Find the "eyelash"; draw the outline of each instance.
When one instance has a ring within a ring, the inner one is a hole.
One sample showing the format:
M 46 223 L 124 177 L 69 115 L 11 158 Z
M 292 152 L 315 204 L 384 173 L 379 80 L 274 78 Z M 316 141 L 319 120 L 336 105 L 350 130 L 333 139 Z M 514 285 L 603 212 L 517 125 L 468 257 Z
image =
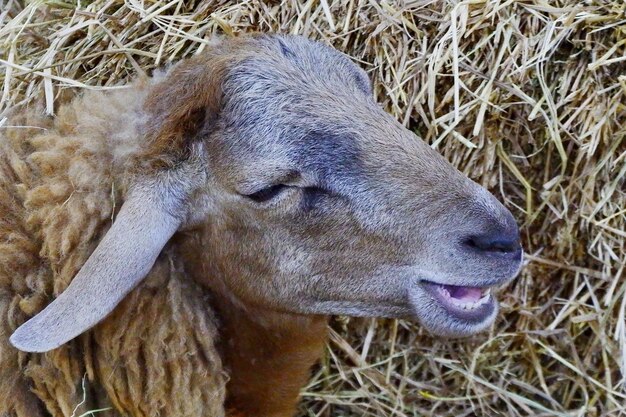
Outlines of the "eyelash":
M 246 196 L 257 203 L 267 202 L 276 197 L 283 191 L 290 187 L 283 184 L 278 184 L 262 189 Z M 310 187 L 302 187 L 303 195 L 302 205 L 304 210 L 309 210 L 313 208 L 321 196 L 328 194 L 328 191 L 319 187 L 312 186 Z
M 254 201 L 258 203 L 262 203 L 270 200 L 275 197 L 288 187 L 283 184 L 277 184 L 272 186 L 262 189 L 254 193 L 247 195 L 247 197 Z

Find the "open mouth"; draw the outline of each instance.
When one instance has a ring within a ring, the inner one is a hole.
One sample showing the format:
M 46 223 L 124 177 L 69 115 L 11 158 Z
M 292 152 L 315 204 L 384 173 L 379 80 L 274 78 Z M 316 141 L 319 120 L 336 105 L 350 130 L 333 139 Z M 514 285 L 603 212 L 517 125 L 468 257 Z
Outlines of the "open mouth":
M 491 294 L 491 288 L 487 287 L 483 288 L 478 287 L 460 286 L 440 284 L 427 281 L 421 281 L 422 286 L 430 296 L 452 316 L 463 321 L 476 322 L 480 322 L 485 320 L 491 316 L 496 306 L 495 300 Z

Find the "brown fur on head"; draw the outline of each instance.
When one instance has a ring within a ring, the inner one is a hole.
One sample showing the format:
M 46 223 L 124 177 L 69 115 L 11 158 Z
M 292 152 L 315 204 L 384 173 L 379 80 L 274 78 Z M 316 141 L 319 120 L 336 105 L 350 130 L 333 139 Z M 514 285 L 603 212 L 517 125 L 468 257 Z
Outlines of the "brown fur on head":
M 44 310 L 16 331 L 11 340 L 20 350 L 49 351 L 86 330 L 105 317 L 146 274 L 163 247 L 177 231 L 184 231 L 181 256 L 189 259 L 190 275 L 227 300 L 216 307 L 226 316 L 232 308 L 253 315 L 260 310 L 273 314 L 382 316 L 415 319 L 438 335 L 467 335 L 484 329 L 492 323 L 498 306 L 486 289 L 509 281 L 519 269 L 521 257 L 517 228 L 511 214 L 488 192 L 464 176 L 422 141 L 379 108 L 374 100 L 366 74 L 343 55 L 323 45 L 298 37 L 261 35 L 222 43 L 207 53 L 178 64 L 150 92 L 144 104 L 145 115 L 138 121 L 144 148 L 133 156 L 136 162 L 128 195 L 115 223 L 66 291 Z M 247 317 L 241 326 L 253 326 L 254 318 Z M 277 325 L 273 318 L 260 327 Z

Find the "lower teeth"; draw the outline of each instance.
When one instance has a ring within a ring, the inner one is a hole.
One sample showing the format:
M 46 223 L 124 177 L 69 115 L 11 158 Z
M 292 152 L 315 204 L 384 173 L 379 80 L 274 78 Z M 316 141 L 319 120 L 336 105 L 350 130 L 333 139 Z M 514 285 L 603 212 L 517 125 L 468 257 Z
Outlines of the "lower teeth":
M 459 308 L 466 310 L 470 310 L 475 309 L 487 303 L 490 297 L 490 289 L 483 290 L 482 296 L 479 300 L 475 301 L 464 301 L 455 298 L 451 296 L 448 290 L 444 287 L 438 287 L 441 294 L 454 305 Z

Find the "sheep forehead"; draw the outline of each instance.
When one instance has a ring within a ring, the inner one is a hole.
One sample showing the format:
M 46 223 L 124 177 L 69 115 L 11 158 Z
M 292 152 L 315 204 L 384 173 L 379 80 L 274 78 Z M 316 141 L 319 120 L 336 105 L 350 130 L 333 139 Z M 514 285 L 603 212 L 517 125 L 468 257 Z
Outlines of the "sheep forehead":
M 298 36 L 291 36 L 273 35 L 259 40 L 260 47 L 256 47 L 247 63 L 248 67 L 246 70 L 253 73 L 258 71 L 257 76 L 264 76 L 271 81 L 279 82 L 287 79 L 309 83 L 309 87 L 321 86 L 325 85 L 336 92 L 338 87 L 357 88 L 367 94 L 372 93 L 366 75 L 362 69 L 351 61 L 348 56 L 326 45 Z
M 246 157 L 281 158 L 305 167 L 313 167 L 327 175 L 339 171 L 346 175 L 357 167 L 362 141 L 367 139 L 367 125 L 362 121 L 372 115 L 371 107 L 376 107 L 366 74 L 346 56 L 324 45 L 299 37 L 281 37 L 266 39 L 262 46 L 231 69 L 223 87 L 225 98 L 222 120 L 226 130 L 232 132 L 235 140 L 229 144 L 229 149 L 237 149 L 235 153 Z
M 355 102 L 366 102 L 371 99 L 372 94 L 366 74 L 346 56 L 327 46 L 299 37 L 272 36 L 263 38 L 258 44 L 247 45 L 248 50 L 244 52 L 245 58 L 238 61 L 229 72 L 223 88 L 226 101 L 225 106 L 226 112 L 249 117 L 240 117 L 242 123 L 251 118 L 257 125 L 265 121 L 277 125 L 291 121 L 294 124 L 318 123 L 322 120 L 346 118 L 352 112 Z M 266 117 L 259 117 L 260 113 Z

